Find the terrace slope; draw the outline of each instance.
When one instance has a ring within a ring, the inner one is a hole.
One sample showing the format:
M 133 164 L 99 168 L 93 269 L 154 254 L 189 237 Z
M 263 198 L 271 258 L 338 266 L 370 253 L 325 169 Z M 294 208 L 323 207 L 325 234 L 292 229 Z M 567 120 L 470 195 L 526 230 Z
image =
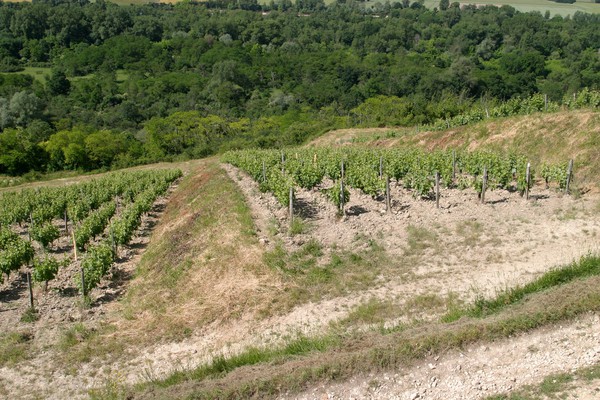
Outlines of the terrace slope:
M 483 149 L 511 151 L 528 154 L 534 164 L 565 162 L 571 158 L 575 160 L 575 179 L 583 187 L 594 187 L 597 191 L 600 172 L 600 112 L 587 110 L 579 111 L 562 111 L 554 113 L 538 113 L 531 115 L 496 119 L 443 131 L 427 131 L 417 132 L 415 128 L 400 128 L 388 127 L 384 128 L 346 129 L 332 131 L 312 141 L 308 146 L 334 146 L 358 144 L 376 147 L 394 147 L 415 145 L 430 149 L 460 148 L 470 150 Z

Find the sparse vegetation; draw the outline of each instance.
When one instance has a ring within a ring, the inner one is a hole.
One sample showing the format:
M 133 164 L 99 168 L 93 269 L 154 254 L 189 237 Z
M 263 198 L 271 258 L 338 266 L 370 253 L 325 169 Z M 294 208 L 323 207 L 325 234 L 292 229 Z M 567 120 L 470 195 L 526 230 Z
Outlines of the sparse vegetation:
M 405 250 L 405 256 L 419 256 L 430 249 L 435 250 L 438 242 L 437 241 L 438 236 L 435 232 L 425 227 L 421 226 L 409 225 L 407 228 L 408 239 L 407 240 L 407 246 Z
M 30 307 L 25 312 L 21 317 L 21 322 L 29 323 L 33 323 L 39 319 L 39 315 L 35 309 Z
M 0 366 L 13 365 L 30 357 L 33 354 L 30 354 L 30 343 L 32 336 L 30 332 L 4 332 L 0 334 Z
M 480 222 L 474 221 L 465 221 L 457 223 L 456 228 L 456 232 L 462 239 L 462 245 L 469 247 L 474 247 L 480 242 L 483 231 L 483 226 Z
M 372 286 L 384 269 L 383 266 L 389 263 L 387 256 L 381 247 L 373 240 L 368 241 L 364 250 L 354 252 L 346 250 L 332 252 L 329 256 L 329 260 L 325 262 L 321 244 L 312 238 L 296 251 L 288 252 L 281 243 L 276 245 L 273 250 L 264 253 L 264 261 L 269 267 L 282 273 L 289 285 L 285 292 L 273 299 L 266 308 L 262 309 L 261 315 L 265 316 L 274 313 L 281 313 L 308 301 L 317 301 L 359 291 Z
M 307 229 L 306 223 L 300 218 L 296 217 L 292 220 L 292 221 L 289 228 L 289 234 L 292 236 L 304 233 Z
M 538 292 L 576 280 L 592 276 L 600 275 L 600 256 L 592 255 L 584 257 L 568 266 L 554 269 L 545 273 L 540 277 L 525 285 L 507 289 L 501 292 L 495 297 L 491 299 L 478 298 L 473 306 L 462 309 L 455 309 L 442 318 L 446 322 L 456 321 L 464 316 L 480 318 L 496 313 L 504 308 L 521 301 L 526 296 Z
M 565 373 L 553 374 L 545 377 L 541 383 L 537 385 L 528 385 L 509 394 L 503 394 L 487 397 L 486 400 L 530 400 L 553 399 L 564 399 L 576 389 L 579 383 L 599 382 L 600 378 L 600 365 L 594 365 L 589 367 L 585 367 L 569 373 Z M 593 390 L 597 393 L 598 389 Z

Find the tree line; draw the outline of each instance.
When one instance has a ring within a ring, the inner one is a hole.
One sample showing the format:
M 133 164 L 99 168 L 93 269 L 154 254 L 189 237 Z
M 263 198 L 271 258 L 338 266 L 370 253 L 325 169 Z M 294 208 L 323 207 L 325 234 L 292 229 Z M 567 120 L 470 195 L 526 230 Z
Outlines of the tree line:
M 350 0 L 325 5 L 321 0 L 281 1 L 260 5 L 255 0 L 194 2 L 121 6 L 106 2 L 43 0 L 32 3 L 0 3 L 0 173 L 17 175 L 31 170 L 46 171 L 119 167 L 158 160 L 206 156 L 227 149 L 247 147 L 274 147 L 300 143 L 326 130 L 364 122 L 356 119 L 356 110 L 372 109 L 374 104 L 385 104 L 373 112 L 385 113 L 394 105 L 394 119 L 370 118 L 378 124 L 393 123 L 404 125 L 428 124 L 464 113 L 483 102 L 493 104 L 542 92 L 553 102 L 587 88 L 600 89 L 600 16 L 578 12 L 569 17 L 517 12 L 513 7 L 463 6 L 442 0 L 438 9 L 427 9 L 419 2 L 376 3 L 372 8 Z M 34 79 L 29 67 L 48 67 L 46 79 Z

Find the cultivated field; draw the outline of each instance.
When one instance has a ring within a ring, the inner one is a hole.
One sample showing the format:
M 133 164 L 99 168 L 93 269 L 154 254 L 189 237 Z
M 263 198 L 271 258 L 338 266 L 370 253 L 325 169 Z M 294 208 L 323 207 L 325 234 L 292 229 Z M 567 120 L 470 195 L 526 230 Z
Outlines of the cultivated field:
M 574 157 L 577 165 L 573 194 L 567 195 L 553 182 L 548 189 L 539 177 L 531 188 L 529 201 L 513 190 L 489 190 L 482 205 L 474 188 L 442 190 L 438 209 L 433 199 L 423 199 L 394 181 L 390 187 L 391 212 L 386 212 L 385 199 L 351 188 L 343 216 L 323 192 L 335 183 L 327 178 L 312 189 L 296 189 L 294 222 L 290 221 L 287 208 L 246 173 L 215 158 L 175 166 L 187 172 L 179 183 L 149 214 L 112 274 L 90 293 L 90 304 L 79 304 L 76 298 L 60 298 L 60 289 L 51 285 L 49 294 L 35 288 L 42 314 L 36 322 L 20 320 L 28 306 L 27 292 L 0 289 L 2 332 L 0 339 L 0 395 L 12 398 L 237 398 L 420 398 L 443 399 L 485 398 L 510 392 L 527 399 L 575 392 L 581 398 L 595 398 L 600 381 L 600 285 L 598 257 L 600 228 L 600 197 L 593 176 L 593 126 L 597 113 L 573 113 L 568 121 L 574 128 L 567 146 L 547 152 L 523 145 L 542 162 Z M 409 145 L 441 149 L 451 140 L 468 142 L 474 148 L 523 143 L 541 122 L 536 115 L 481 124 L 462 131 L 421 133 L 423 141 Z M 351 142 L 364 148 L 406 145 L 417 137 L 380 130 L 333 132 L 310 146 L 344 146 Z M 22 284 L 21 278 L 13 277 L 7 285 Z M 566 113 L 543 117 L 566 119 Z M 570 270 L 548 272 L 570 264 Z

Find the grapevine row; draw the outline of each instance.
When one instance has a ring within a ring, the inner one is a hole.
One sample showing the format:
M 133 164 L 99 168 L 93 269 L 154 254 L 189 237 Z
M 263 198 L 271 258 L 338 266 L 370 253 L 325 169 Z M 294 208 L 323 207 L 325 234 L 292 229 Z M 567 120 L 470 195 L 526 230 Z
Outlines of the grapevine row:
M 60 261 L 47 253 L 48 246 L 62 235 L 54 218 L 65 219 L 65 229 L 67 218 L 75 223 L 72 235 L 79 251 L 87 249 L 81 265 L 86 275 L 90 274 L 90 278 L 86 283 L 86 290 L 94 287 L 112 264 L 114 254 L 111 253 L 110 262 L 107 267 L 106 251 L 100 250 L 107 246 L 113 251 L 111 234 L 106 236 L 99 245 L 87 246 L 91 239 L 103 233 L 117 210 L 116 200 L 126 205 L 121 217 L 129 215 L 127 223 L 121 223 L 130 233 L 117 244 L 127 244 L 138 225 L 142 214 L 150 209 L 157 196 L 163 194 L 174 180 L 182 175 L 181 170 L 161 170 L 157 171 L 123 172 L 108 174 L 102 178 L 79 184 L 58 188 L 25 189 L 20 191 L 8 192 L 0 195 L 0 284 L 3 279 L 2 273 L 6 276 L 26 265 L 32 265 L 32 279 L 37 282 L 47 282 L 55 277 L 60 267 L 68 265 L 71 261 L 70 256 Z M 20 235 L 13 230 L 11 225 L 24 223 L 30 240 L 26 240 L 27 235 Z M 39 242 L 44 250 L 38 257 L 30 239 Z M 110 232 L 116 226 L 122 218 L 117 218 L 111 225 Z
M 117 246 L 127 244 L 131 239 L 135 231 L 140 225 L 143 214 L 147 213 L 151 208 L 155 200 L 166 192 L 171 183 L 181 175 L 181 171 L 174 171 L 164 175 L 163 177 L 153 181 L 153 185 L 149 186 L 143 191 L 138 193 L 130 204 L 128 204 L 119 217 L 109 225 L 109 236 L 100 243 L 90 247 L 82 261 L 81 267 L 83 271 L 84 279 L 84 293 L 87 293 L 94 288 L 107 273 L 112 265 L 117 253 Z
M 108 201 L 118 196 L 130 201 L 140 192 L 144 190 L 148 185 L 152 185 L 161 180 L 162 171 L 138 171 L 134 172 L 120 172 L 110 173 L 96 179 L 72 185 L 60 187 L 47 187 L 7 192 L 0 195 L 0 226 L 8 226 L 16 223 L 20 224 L 33 221 L 39 224 L 58 218 L 68 217 L 71 221 L 78 222 L 85 218 L 89 213 Z
M 429 197 L 434 186 L 435 174 L 439 172 L 441 184 L 446 187 L 456 187 L 460 189 L 473 188 L 480 192 L 482 188 L 484 169 L 487 173 L 487 184 L 489 189 L 515 189 L 522 193 L 532 186 L 536 173 L 531 167 L 529 182 L 526 177 L 528 158 L 513 153 L 501 154 L 485 151 L 468 152 L 464 151 L 429 151 L 418 149 L 401 150 L 397 149 L 376 150 L 361 148 L 327 149 L 314 149 L 304 148 L 281 151 L 271 150 L 245 150 L 228 152 L 223 157 L 223 161 L 231 164 L 245 171 L 260 183 L 261 190 L 273 192 L 282 205 L 288 205 L 290 188 L 295 186 L 311 189 L 322 183 L 325 177 L 335 182 L 333 191 L 328 196 L 337 202 L 341 189 L 336 189 L 344 168 L 343 179 L 346 185 L 360 190 L 369 195 L 378 196 L 385 192 L 385 176 L 390 177 L 419 197 Z M 543 165 L 540 173 L 547 183 L 556 182 L 563 188 L 566 181 L 566 170 L 563 166 Z
M 2 273 L 9 277 L 11 272 L 19 270 L 20 267 L 30 262 L 34 256 L 34 250 L 30 242 L 23 239 L 17 234 L 5 228 L 0 228 L 0 283 L 4 282 Z

